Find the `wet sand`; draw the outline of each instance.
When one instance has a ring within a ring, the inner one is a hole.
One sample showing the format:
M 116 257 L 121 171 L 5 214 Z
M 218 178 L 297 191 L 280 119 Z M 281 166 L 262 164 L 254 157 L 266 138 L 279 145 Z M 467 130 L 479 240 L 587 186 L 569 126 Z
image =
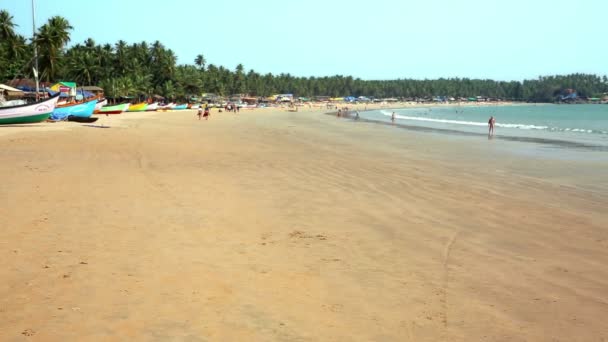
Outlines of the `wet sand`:
M 277 110 L 242 111 L 238 114 L 213 112 L 210 121 L 197 121 L 193 111 L 103 117 L 101 123 L 111 128 L 62 123 L 55 129 L 0 130 L 0 213 L 3 236 L 0 240 L 0 257 L 6 267 L 0 268 L 0 341 L 132 340 L 243 341 L 601 341 L 608 338 L 608 268 L 608 194 L 588 180 L 602 180 L 601 165 L 534 159 L 500 153 L 500 141 L 480 140 L 478 145 L 422 132 L 398 132 L 398 128 L 344 120 L 303 109 L 296 113 Z M 577 177 L 578 172 L 589 172 L 589 177 Z

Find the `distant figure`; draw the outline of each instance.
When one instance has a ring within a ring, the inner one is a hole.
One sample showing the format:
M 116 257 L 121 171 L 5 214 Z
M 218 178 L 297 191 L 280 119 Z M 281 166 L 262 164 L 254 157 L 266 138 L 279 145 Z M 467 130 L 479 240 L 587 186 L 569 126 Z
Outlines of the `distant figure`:
M 210 115 L 210 112 L 208 107 L 206 107 L 204 111 L 203 118 L 204 116 L 207 121 Z
M 341 117 L 342 112 L 341 109 L 338 109 L 337 116 L 340 117 Z
M 202 117 L 203 111 L 202 106 L 199 106 L 197 114 L 199 120 L 201 120 L 201 115 Z
M 359 118 L 359 113 L 360 112 L 356 111 L 355 116 L 355 120 L 358 120 Z
M 394 111 L 391 116 L 391 121 L 394 122 L 395 120 L 395 115 L 396 115 Z
M 491 116 L 488 122 L 489 130 L 489 135 L 493 135 L 494 134 L 495 118 L 492 116 Z

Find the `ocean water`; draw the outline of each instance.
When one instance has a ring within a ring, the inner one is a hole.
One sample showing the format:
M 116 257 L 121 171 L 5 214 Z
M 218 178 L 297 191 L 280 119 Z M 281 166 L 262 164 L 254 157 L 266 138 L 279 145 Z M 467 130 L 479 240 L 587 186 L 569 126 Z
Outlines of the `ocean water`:
M 488 134 L 488 121 L 490 116 L 494 116 L 496 120 L 494 139 L 517 141 L 528 143 L 533 143 L 576 150 L 599 151 L 608 152 L 608 105 L 564 105 L 540 104 L 534 105 L 487 106 L 443 106 L 419 108 L 385 109 L 369 111 L 360 113 L 361 119 L 385 123 L 391 123 L 391 115 L 395 111 L 396 119 L 394 124 L 406 128 L 463 135 L 478 136 Z

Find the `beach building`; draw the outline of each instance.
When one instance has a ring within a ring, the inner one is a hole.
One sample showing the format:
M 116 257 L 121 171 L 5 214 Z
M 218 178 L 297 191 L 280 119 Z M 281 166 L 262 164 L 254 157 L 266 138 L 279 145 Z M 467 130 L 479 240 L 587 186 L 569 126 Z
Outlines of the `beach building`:
M 49 89 L 53 92 L 59 92 L 63 95 L 61 96 L 75 97 L 76 95 L 76 82 L 71 82 L 61 81 L 49 87 Z
M 277 94 L 277 95 L 270 96 L 275 99 L 276 102 L 293 102 L 294 98 L 293 94 Z
M 4 84 L 0 84 L 0 101 L 4 101 L 8 100 L 17 99 L 24 97 L 24 91 Z
M 24 92 L 24 98 L 30 100 L 36 99 L 36 84 L 35 80 L 26 78 L 18 78 L 7 82 L 8 86 L 18 89 Z M 47 82 L 39 82 L 39 90 L 38 97 L 45 97 L 49 94 L 45 91 L 51 84 Z
M 104 89 L 96 86 L 82 86 L 84 87 L 80 87 L 80 89 L 91 93 L 95 95 L 96 96 L 102 97 L 104 94 Z
M 18 89 L 8 86 L 9 85 L 0 84 L 0 107 L 11 106 L 22 105 L 27 103 L 23 98 L 24 96 L 24 92 Z

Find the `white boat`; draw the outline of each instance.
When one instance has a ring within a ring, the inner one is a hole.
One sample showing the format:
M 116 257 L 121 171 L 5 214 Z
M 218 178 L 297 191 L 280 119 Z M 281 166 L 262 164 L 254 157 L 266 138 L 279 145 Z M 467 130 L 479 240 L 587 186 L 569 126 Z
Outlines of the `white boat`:
M 108 104 L 108 103 L 107 99 L 103 99 L 105 100 L 98 101 L 95 107 L 95 111 L 99 111 L 102 107 Z
M 25 100 L 18 99 L 16 100 L 4 101 L 0 101 L 0 107 L 6 107 L 23 105 L 27 104 Z
M 170 110 L 174 108 L 176 104 L 174 103 L 169 103 L 169 104 L 162 106 L 164 105 L 159 105 L 157 108 L 157 110 Z
M 31 104 L 29 104 L 5 107 L 0 107 L 0 124 L 16 124 L 35 123 L 47 120 L 53 112 L 59 98 L 59 94 L 54 96 Z
M 148 105 L 146 109 L 146 111 L 155 111 L 157 110 L 159 106 L 158 102 L 154 102 L 156 103 L 148 104 Z

